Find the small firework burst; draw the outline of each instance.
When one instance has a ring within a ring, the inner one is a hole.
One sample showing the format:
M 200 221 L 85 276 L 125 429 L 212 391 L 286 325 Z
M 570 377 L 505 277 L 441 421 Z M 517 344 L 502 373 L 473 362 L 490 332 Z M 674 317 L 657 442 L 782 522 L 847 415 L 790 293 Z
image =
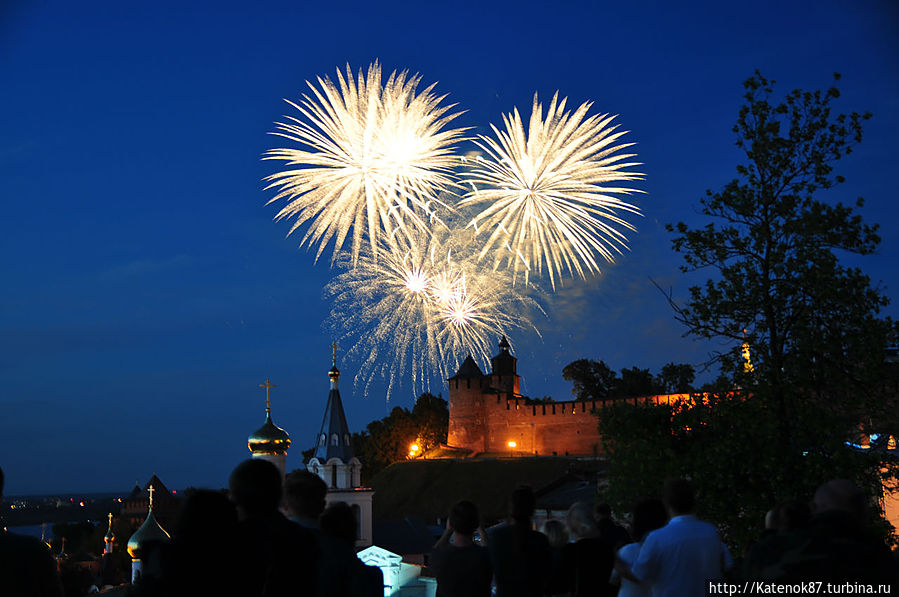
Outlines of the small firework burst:
M 463 229 L 434 235 L 416 235 L 383 243 L 376 257 L 364 250 L 354 263 L 348 253 L 338 261 L 346 269 L 327 285 L 326 294 L 335 298 L 330 323 L 344 340 L 352 339 L 350 355 L 363 361 L 355 381 L 366 387 L 377 378 L 386 379 L 389 394 L 403 376 L 410 372 L 413 390 L 424 390 L 435 375 L 446 378 L 469 353 L 483 364 L 489 359 L 491 346 L 499 336 L 521 328 L 535 329 L 528 314 L 541 311 L 536 301 L 511 284 L 511 278 L 478 265 L 469 249 L 472 233 Z

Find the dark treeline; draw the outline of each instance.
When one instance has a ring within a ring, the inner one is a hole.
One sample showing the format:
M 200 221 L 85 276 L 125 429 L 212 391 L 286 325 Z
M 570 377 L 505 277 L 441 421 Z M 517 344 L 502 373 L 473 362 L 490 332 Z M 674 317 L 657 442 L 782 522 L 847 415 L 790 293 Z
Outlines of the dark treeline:
M 562 371 L 563 378 L 573 383 L 572 393 L 576 400 L 600 400 L 636 397 L 672 393 L 684 393 L 710 390 L 714 384 L 701 387 L 694 387 L 695 371 L 694 366 L 687 364 L 667 363 L 658 374 L 653 374 L 650 370 L 637 367 L 624 368 L 618 374 L 604 362 L 585 359 L 581 359 L 568 364 Z
M 411 411 L 401 407 L 394 407 L 387 417 L 370 422 L 362 432 L 354 433 L 352 437 L 355 454 L 364 464 L 362 471 L 363 482 L 366 482 L 392 463 L 408 459 L 411 445 L 418 445 L 418 455 L 446 442 L 449 415 L 447 401 L 426 391 L 418 397 Z

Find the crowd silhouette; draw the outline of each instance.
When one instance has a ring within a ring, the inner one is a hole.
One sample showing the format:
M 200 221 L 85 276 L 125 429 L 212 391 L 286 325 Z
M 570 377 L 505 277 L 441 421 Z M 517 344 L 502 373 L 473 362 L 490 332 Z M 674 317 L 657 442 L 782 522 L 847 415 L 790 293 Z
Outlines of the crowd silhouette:
M 575 503 L 563 519 L 549 519 L 540 532 L 532 527 L 537 498 L 530 487 L 518 486 L 509 497 L 507 519 L 484 530 L 477 505 L 467 500 L 457 501 L 449 511 L 444 533 L 434 545 L 424 572 L 436 577 L 438 597 L 673 597 L 715 594 L 714 583 L 761 581 L 784 585 L 811 581 L 846 586 L 896 587 L 899 565 L 882 538 L 869 529 L 869 499 L 848 480 L 832 480 L 821 485 L 809 500 L 785 499 L 759 518 L 759 537 L 735 562 L 715 526 L 696 517 L 697 499 L 690 481 L 670 478 L 662 487 L 661 498 L 639 499 L 630 511 L 628 530 L 616 522 L 608 504 Z M 186 498 L 169 541 L 143 545 L 141 575 L 126 594 L 138 597 L 213 595 L 251 597 L 309 596 L 378 597 L 385 594 L 382 570 L 365 564 L 356 556 L 357 521 L 351 506 L 339 501 L 326 506 L 327 486 L 317 475 L 298 470 L 287 475 L 283 483 L 279 470 L 267 461 L 248 459 L 232 471 L 228 491 L 195 490 Z M 65 594 L 54 559 L 41 541 L 6 531 L 0 534 L 0 596 L 61 597 Z M 4 478 L 0 468 L 0 497 L 2 501 Z

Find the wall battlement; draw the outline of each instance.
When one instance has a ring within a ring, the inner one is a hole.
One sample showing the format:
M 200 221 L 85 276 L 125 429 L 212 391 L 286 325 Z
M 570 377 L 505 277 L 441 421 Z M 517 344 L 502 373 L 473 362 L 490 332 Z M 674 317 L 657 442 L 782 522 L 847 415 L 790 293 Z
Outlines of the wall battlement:
M 470 357 L 464 361 L 456 375 L 449 379 L 449 423 L 447 445 L 476 452 L 509 452 L 513 454 L 540 455 L 598 455 L 601 451 L 601 440 L 598 430 L 598 422 L 595 412 L 614 402 L 610 400 L 541 403 L 525 399 L 520 393 L 520 378 L 517 374 L 517 360 L 510 354 L 508 343 L 504 337 L 500 343 L 500 353 L 491 360 L 492 372 L 484 375 Z M 635 404 L 669 404 L 690 396 L 686 394 L 671 394 L 627 399 L 623 402 Z

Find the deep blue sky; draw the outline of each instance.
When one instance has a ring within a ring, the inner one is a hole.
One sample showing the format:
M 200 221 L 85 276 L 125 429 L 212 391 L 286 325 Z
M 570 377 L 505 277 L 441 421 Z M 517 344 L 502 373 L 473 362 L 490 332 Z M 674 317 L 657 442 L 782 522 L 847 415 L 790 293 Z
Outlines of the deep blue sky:
M 286 234 L 289 225 L 275 222 L 262 179 L 277 167 L 259 156 L 279 142 L 267 134 L 289 109 L 281 98 L 297 99 L 306 79 L 380 59 L 386 70 L 410 69 L 468 111 L 458 122 L 482 130 L 516 105 L 527 111 L 535 91 L 548 98 L 556 89 L 576 103 L 593 99 L 595 111 L 619 114 L 648 174 L 639 203 L 645 212 L 628 254 L 600 278 L 578 286 L 552 305 L 542 335 L 514 337 L 525 394 L 566 399 L 571 388 L 559 372 L 570 361 L 584 357 L 603 359 L 615 368 L 636 365 L 657 370 L 668 361 L 700 363 L 715 346 L 686 339 L 650 277 L 684 295 L 689 281 L 680 276 L 664 223 L 685 219 L 695 223 L 698 197 L 733 177 L 739 157 L 732 132 L 744 81 L 757 67 L 782 89 L 827 87 L 835 70 L 843 74 L 840 109 L 873 111 L 862 145 L 839 167 L 848 182 L 827 196 L 835 201 L 866 197 L 865 219 L 881 223 L 884 241 L 878 254 L 859 262 L 898 301 L 896 167 L 899 144 L 899 5 L 891 1 L 768 2 L 574 2 L 370 3 L 294 2 L 236 3 L 4 2 L 0 10 L 0 455 L 9 493 L 126 489 L 156 472 L 171 487 L 224 485 L 231 467 L 248 455 L 245 437 L 263 422 L 263 395 L 257 384 L 272 378 L 275 420 L 294 438 L 288 466 L 296 467 L 320 423 L 328 386 L 331 338 L 320 327 L 329 310 L 320 293 L 332 272 Z M 344 401 L 353 430 L 386 413 L 382 388 L 365 397 L 352 388 L 353 363 L 342 361 Z M 390 404 L 411 406 L 411 391 L 399 390 Z

